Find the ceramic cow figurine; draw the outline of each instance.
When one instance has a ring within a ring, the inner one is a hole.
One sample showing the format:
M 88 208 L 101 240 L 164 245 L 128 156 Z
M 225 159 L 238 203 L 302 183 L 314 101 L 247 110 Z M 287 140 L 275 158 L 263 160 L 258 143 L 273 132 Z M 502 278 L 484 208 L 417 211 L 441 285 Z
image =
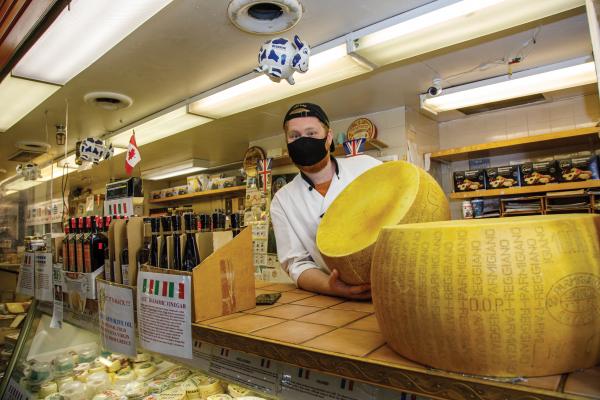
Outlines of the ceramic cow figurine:
M 303 73 L 307 71 L 309 62 L 310 50 L 307 44 L 303 43 L 296 34 L 293 41 L 283 38 L 272 39 L 264 43 L 259 52 L 258 59 L 259 65 L 254 71 L 265 73 L 273 81 L 278 82 L 282 79 L 287 80 L 292 86 L 295 82 L 292 75 L 296 71 Z
M 94 138 L 87 138 L 80 142 L 79 149 L 79 158 L 83 161 L 87 161 L 96 164 L 101 161 L 110 158 L 113 154 L 114 150 L 112 146 L 113 145 L 107 146 L 103 140 Z
M 28 163 L 26 164 L 19 164 L 16 168 L 16 174 L 23 177 L 25 181 L 34 180 L 41 178 L 41 172 L 37 164 L 33 163 Z

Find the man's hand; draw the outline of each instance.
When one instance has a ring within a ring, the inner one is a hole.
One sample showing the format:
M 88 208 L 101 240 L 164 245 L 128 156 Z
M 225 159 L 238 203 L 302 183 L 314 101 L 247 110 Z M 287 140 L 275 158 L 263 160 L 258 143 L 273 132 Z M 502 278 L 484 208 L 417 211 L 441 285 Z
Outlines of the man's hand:
M 304 271 L 300 276 L 298 280 L 299 287 L 306 290 L 323 294 L 359 300 L 367 300 L 371 298 L 370 284 L 356 285 L 348 285 L 339 279 L 339 272 L 335 269 L 329 275 L 318 269 L 315 268 Z

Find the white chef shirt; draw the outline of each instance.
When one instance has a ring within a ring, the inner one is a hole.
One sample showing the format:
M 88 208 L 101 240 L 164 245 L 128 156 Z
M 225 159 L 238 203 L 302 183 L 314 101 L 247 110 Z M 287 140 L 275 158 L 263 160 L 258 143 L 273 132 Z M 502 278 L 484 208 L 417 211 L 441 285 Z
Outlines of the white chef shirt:
M 348 184 L 365 171 L 381 163 L 381 161 L 366 155 L 360 155 L 354 157 L 337 159 L 337 168 L 327 192 L 324 197 L 300 174 L 296 175 L 294 179 L 277 191 L 271 203 L 270 210 L 277 246 L 277 250 L 279 261 L 284 269 L 296 284 L 299 277 L 306 269 L 317 268 L 327 273 L 330 272 L 322 258 L 316 246 L 316 237 L 317 229 L 322 217 L 332 202 Z

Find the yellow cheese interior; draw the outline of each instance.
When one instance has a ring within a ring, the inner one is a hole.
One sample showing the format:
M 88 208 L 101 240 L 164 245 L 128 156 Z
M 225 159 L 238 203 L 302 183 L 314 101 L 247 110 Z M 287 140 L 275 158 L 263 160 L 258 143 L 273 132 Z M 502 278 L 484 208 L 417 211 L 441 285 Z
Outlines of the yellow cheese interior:
M 316 241 L 319 249 L 322 253 L 332 257 L 338 257 L 354 253 L 367 247 L 375 242 L 382 226 L 397 224 L 411 207 L 418 191 L 419 181 L 419 172 L 417 167 L 405 162 L 389 162 L 366 171 L 345 188 L 327 210 L 318 229 Z

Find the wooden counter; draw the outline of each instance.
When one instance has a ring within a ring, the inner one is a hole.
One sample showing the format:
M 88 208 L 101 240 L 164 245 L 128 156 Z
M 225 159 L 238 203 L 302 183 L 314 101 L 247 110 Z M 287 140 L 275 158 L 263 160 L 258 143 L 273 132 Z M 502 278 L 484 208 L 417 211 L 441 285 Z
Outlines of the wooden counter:
M 386 346 L 373 313 L 372 303 L 347 301 L 332 297 L 318 295 L 298 289 L 294 285 L 257 282 L 257 293 L 282 292 L 282 296 L 276 304 L 269 306 L 258 306 L 254 309 L 193 324 L 194 339 L 303 367 L 337 375 L 364 382 L 440 399 L 493 400 L 600 399 L 600 366 L 593 369 L 568 374 L 530 379 L 517 383 L 473 377 L 431 369 L 402 358 Z

